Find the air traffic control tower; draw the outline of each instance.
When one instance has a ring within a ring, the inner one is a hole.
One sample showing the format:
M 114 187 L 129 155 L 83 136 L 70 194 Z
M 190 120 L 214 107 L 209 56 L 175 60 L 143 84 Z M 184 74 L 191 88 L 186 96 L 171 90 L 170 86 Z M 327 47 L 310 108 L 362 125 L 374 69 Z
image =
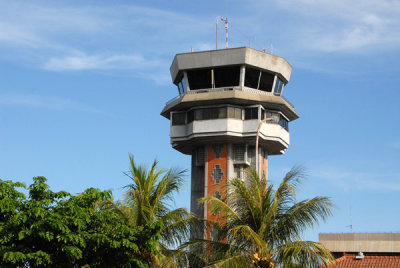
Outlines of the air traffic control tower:
M 284 58 L 246 47 L 177 54 L 174 59 L 170 68 L 173 83 L 177 86 L 179 95 L 168 102 L 160 114 L 170 120 L 170 135 L 172 147 L 182 153 L 192 156 L 191 181 L 191 212 L 198 216 L 213 220 L 217 217 L 206 207 L 198 206 L 198 199 L 205 196 L 214 196 L 220 198 L 226 195 L 225 185 L 233 178 L 246 179 L 245 169 L 249 167 L 257 168 L 261 178 L 268 175 L 268 156 L 284 154 L 289 145 L 289 122 L 299 118 L 293 105 L 282 96 L 285 85 L 289 82 L 292 67 Z M 257 132 L 261 121 L 266 118 L 272 118 L 261 124 L 259 135 L 259 149 L 255 150 Z

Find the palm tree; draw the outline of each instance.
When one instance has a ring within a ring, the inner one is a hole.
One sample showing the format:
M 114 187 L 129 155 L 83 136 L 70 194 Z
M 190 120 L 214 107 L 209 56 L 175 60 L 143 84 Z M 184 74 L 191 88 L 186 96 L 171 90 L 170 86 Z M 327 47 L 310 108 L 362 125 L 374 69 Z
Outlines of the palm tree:
M 186 171 L 174 169 L 164 170 L 159 168 L 156 159 L 148 171 L 143 165 L 136 165 L 133 155 L 129 155 L 130 163 L 130 171 L 125 173 L 131 180 L 131 183 L 125 186 L 126 190 L 124 201 L 118 204 L 119 211 L 123 214 L 131 226 L 144 226 L 153 222 L 157 221 L 163 225 L 160 233 L 161 239 L 159 246 L 160 256 L 153 256 L 152 265 L 165 267 L 169 266 L 176 267 L 174 257 L 178 252 L 176 249 L 179 244 L 188 241 L 190 234 L 190 229 L 196 219 L 184 208 L 179 208 L 171 210 L 168 202 L 173 202 L 173 195 L 179 191 L 183 184 L 183 177 Z
M 330 252 L 321 244 L 314 242 L 301 240 L 301 235 L 306 228 L 312 227 L 321 219 L 325 220 L 331 213 L 332 203 L 328 197 L 316 197 L 298 202 L 296 200 L 296 189 L 303 177 L 303 172 L 298 168 L 293 168 L 283 179 L 276 191 L 272 185 L 267 185 L 266 179 L 260 178 L 255 170 L 248 171 L 248 180 L 233 179 L 227 187 L 227 197 L 223 200 L 213 197 L 203 197 L 200 202 L 209 204 L 212 212 L 224 218 L 224 224 L 214 223 L 214 234 L 213 241 L 193 241 L 187 244 L 192 249 L 190 257 L 192 266 L 207 267 L 313 267 L 326 264 L 334 259 Z M 198 255 L 199 251 L 203 251 L 203 255 Z

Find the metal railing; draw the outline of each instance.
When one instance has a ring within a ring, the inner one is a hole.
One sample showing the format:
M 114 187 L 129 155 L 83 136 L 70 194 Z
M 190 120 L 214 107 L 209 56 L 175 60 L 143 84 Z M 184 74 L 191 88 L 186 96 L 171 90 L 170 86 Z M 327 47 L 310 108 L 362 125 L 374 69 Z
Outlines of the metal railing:
M 259 94 L 261 95 L 276 96 L 273 92 L 269 92 L 255 89 L 246 87 L 225 87 L 221 88 L 211 88 L 205 89 L 191 90 L 175 97 L 170 100 L 165 104 L 168 105 L 182 98 L 187 94 L 198 94 L 202 93 L 219 92 L 236 90 L 241 91 Z M 288 100 L 283 96 L 279 96 L 280 97 L 286 102 L 294 109 L 294 105 Z

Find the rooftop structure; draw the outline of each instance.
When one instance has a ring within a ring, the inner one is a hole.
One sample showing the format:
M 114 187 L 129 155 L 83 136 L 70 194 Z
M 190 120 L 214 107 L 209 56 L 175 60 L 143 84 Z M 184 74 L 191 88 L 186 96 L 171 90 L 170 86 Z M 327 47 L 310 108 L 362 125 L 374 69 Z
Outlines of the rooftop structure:
M 388 267 L 400 267 L 400 233 L 321 233 L 319 236 L 319 242 L 329 249 L 336 258 L 336 264 L 334 267 L 342 268 L 363 267 L 385 268 Z
M 198 199 L 205 196 L 225 197 L 226 193 L 224 186 L 231 178 L 238 178 L 247 179 L 244 170 L 251 166 L 257 169 L 260 176 L 267 177 L 268 156 L 284 154 L 289 145 L 289 122 L 299 118 L 293 105 L 281 95 L 290 79 L 292 67 L 284 58 L 246 47 L 186 53 L 176 55 L 170 68 L 172 80 L 177 87 L 179 95 L 168 102 L 160 114 L 170 120 L 170 137 L 173 148 L 181 152 L 192 156 L 191 189 L 191 211 L 197 215 L 211 219 L 217 217 L 198 204 Z M 258 130 L 259 128 L 259 147 L 255 148 Z

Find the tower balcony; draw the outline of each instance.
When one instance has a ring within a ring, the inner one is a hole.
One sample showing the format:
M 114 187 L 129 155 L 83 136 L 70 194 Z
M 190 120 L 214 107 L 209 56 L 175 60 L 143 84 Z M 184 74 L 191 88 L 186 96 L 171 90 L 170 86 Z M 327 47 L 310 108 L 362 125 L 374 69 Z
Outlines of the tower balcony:
M 221 118 L 223 119 L 201 120 L 194 120 L 190 123 L 178 125 L 171 125 L 170 131 L 171 143 L 174 148 L 183 153 L 187 154 L 191 154 L 193 149 L 201 144 L 216 143 L 240 143 L 255 144 L 257 132 L 260 120 L 256 119 L 244 120 L 232 118 Z M 287 126 L 281 119 L 279 123 L 276 120 L 272 122 L 264 122 L 260 130 L 259 143 L 261 147 L 265 148 L 269 155 L 273 155 L 282 154 L 289 147 L 289 134 Z

